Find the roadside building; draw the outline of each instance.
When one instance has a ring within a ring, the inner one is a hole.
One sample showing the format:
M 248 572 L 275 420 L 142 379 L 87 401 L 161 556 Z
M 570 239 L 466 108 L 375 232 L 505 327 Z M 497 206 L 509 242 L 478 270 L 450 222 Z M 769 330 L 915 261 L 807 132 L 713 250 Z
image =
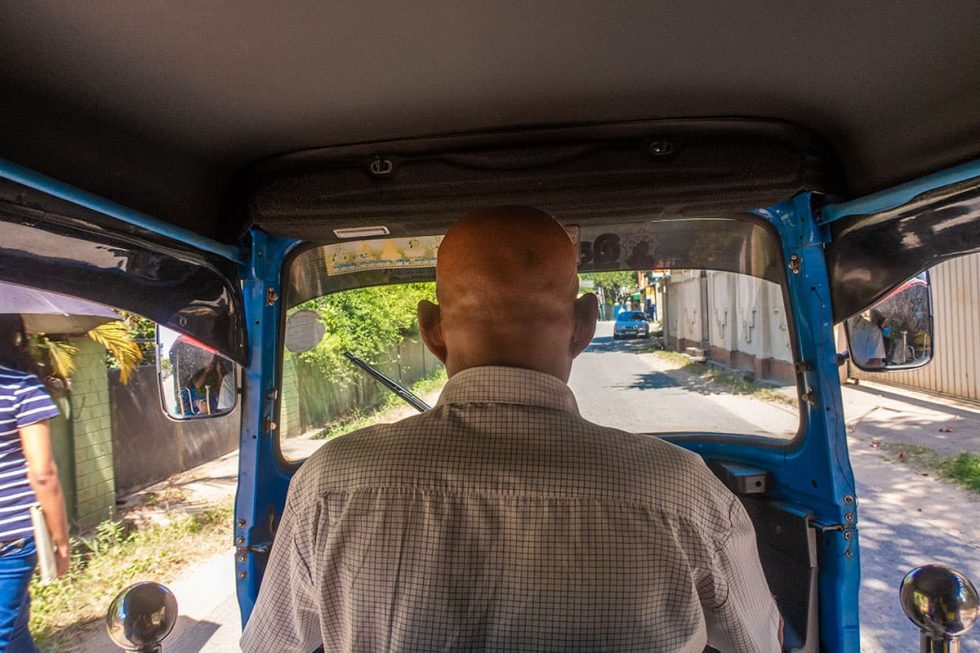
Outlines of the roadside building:
M 745 275 L 707 270 L 678 270 L 663 278 L 665 311 L 663 320 L 665 343 L 668 347 L 750 374 L 758 379 L 789 383 L 795 379 L 791 345 L 781 289 L 777 284 Z

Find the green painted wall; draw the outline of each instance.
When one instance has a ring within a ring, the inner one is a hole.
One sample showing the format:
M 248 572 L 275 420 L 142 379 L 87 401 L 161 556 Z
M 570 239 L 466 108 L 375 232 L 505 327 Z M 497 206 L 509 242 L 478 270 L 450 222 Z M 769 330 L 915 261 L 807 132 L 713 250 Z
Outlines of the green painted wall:
M 76 357 L 76 371 L 71 380 L 72 428 L 74 442 L 75 494 L 75 507 L 74 512 L 78 528 L 82 530 L 88 529 L 113 516 L 115 505 L 115 495 L 108 381 L 105 359 L 105 351 L 102 346 L 87 338 L 82 337 L 71 342 L 79 348 Z
M 74 445 L 71 418 L 71 403 L 66 390 L 52 390 L 52 397 L 61 412 L 60 416 L 53 419 L 49 422 L 54 457 L 58 470 L 58 475 L 62 486 L 69 522 L 74 523 L 77 517 L 75 509 L 77 504 L 75 488 Z

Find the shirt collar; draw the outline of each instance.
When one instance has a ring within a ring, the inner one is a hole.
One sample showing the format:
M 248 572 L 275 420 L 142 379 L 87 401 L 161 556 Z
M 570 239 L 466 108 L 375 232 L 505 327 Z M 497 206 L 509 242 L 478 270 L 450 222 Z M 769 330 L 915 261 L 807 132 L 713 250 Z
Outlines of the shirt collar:
M 542 372 L 519 368 L 498 366 L 481 366 L 467 369 L 455 374 L 446 384 L 440 395 L 437 405 L 464 403 L 494 403 L 528 405 L 569 412 L 578 413 L 577 403 L 570 388 L 558 378 Z

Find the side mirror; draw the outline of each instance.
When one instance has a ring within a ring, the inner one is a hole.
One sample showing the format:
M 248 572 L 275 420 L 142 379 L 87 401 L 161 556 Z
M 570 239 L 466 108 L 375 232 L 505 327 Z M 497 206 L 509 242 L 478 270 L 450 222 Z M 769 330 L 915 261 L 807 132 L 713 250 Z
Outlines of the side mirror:
M 240 375 L 238 366 L 223 355 L 188 336 L 158 325 L 156 333 L 157 358 L 157 370 L 163 410 L 170 418 L 179 420 L 220 416 L 230 413 L 234 408 L 237 400 Z
M 913 369 L 927 364 L 932 358 L 934 345 L 932 312 L 928 272 L 923 272 L 904 283 L 868 310 L 849 318 L 845 323 L 848 338 L 850 358 L 857 367 L 865 371 L 885 371 Z
M 311 350 L 321 342 L 325 334 L 325 328 L 314 311 L 303 309 L 291 313 L 286 320 L 284 334 L 284 345 L 287 351 L 298 354 Z

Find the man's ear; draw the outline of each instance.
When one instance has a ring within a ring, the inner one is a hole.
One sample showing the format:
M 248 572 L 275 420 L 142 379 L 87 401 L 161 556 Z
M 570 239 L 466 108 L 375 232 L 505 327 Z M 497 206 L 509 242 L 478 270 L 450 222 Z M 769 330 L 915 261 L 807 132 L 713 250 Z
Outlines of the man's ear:
M 573 358 L 582 352 L 589 344 L 594 336 L 598 315 L 598 301 L 595 295 L 590 292 L 577 299 L 574 306 L 575 320 L 575 325 L 570 345 L 570 352 Z
M 445 364 L 446 360 L 446 348 L 441 325 L 441 315 L 439 306 L 427 300 L 423 300 L 418 303 L 417 313 L 421 337 L 429 351 Z

